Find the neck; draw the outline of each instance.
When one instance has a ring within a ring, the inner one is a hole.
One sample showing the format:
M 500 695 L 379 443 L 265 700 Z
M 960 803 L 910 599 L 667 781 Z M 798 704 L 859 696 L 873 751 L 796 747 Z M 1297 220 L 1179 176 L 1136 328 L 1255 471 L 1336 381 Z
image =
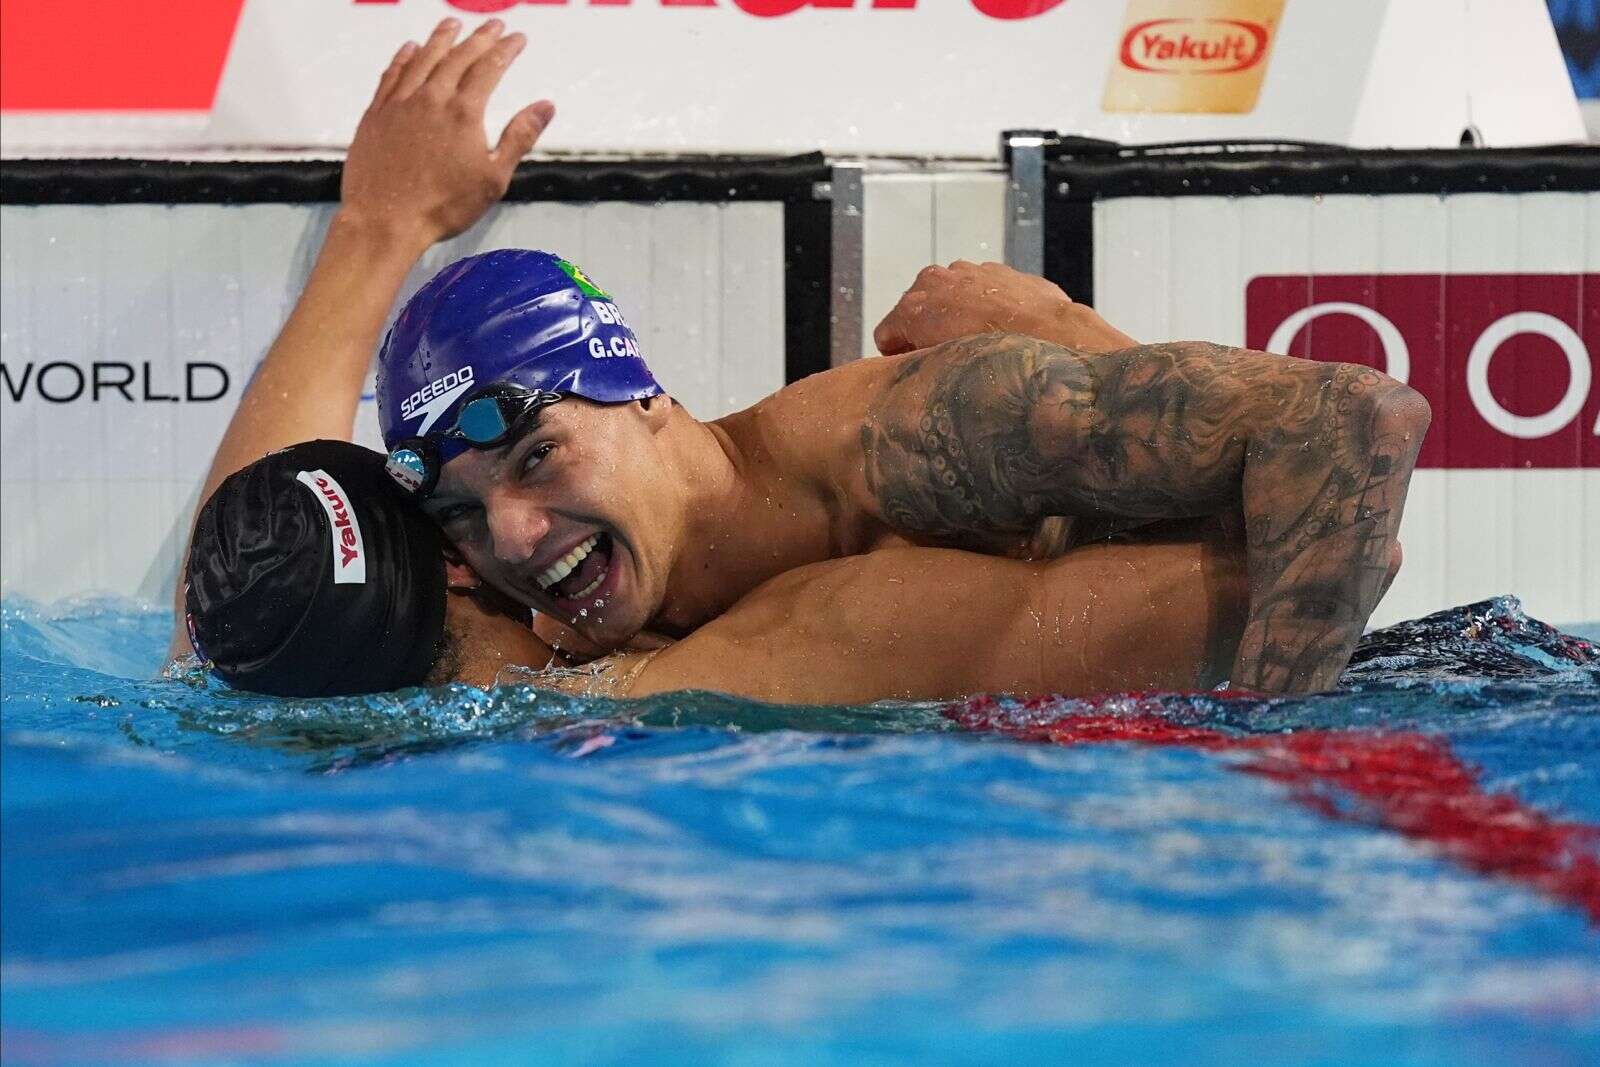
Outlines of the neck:
M 706 575 L 718 576 L 728 553 L 725 547 L 745 525 L 742 514 L 750 495 L 745 458 L 737 442 L 721 424 L 702 422 L 678 407 L 673 411 L 664 453 L 668 468 L 661 473 L 668 484 L 681 487 L 676 518 L 678 552 L 668 576 L 662 610 L 656 621 L 665 632 L 679 637 L 685 625 L 679 619 L 699 617 L 709 605 Z

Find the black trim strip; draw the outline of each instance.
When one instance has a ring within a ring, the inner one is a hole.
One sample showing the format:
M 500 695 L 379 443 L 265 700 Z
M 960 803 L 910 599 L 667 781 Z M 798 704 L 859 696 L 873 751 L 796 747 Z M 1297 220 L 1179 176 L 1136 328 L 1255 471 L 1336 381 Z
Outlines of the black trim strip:
M 116 159 L 0 160 L 0 203 L 11 205 L 87 204 L 101 205 L 142 203 L 177 204 L 325 203 L 338 201 L 341 162 L 190 162 Z M 811 200 L 814 183 L 828 180 L 830 168 L 820 152 L 788 158 L 714 158 L 655 161 L 580 162 L 530 162 L 520 165 L 505 199 L 513 201 L 778 201 L 789 203 Z
M 1058 285 L 1076 302 L 1094 306 L 1094 243 L 1093 202 L 1086 200 L 1073 200 L 1048 205 L 1045 224 L 1043 275 Z
M 773 201 L 784 204 L 785 378 L 791 382 L 830 366 L 831 272 L 831 204 L 814 196 L 817 184 L 831 178 L 831 168 L 820 152 L 788 158 L 714 158 L 653 161 L 523 163 L 519 166 L 505 199 L 514 202 L 692 202 Z M 0 203 L 8 205 L 51 205 L 337 203 L 342 165 L 336 162 L 191 162 L 93 159 L 0 161 Z
M 832 320 L 832 205 L 829 200 L 812 200 L 805 202 L 789 202 L 784 209 L 784 242 L 786 382 L 793 382 L 831 367 Z
M 1047 199 L 1076 201 L 1138 196 L 1278 195 L 1512 193 L 1545 191 L 1600 192 L 1600 148 L 1569 146 L 1507 149 L 1353 150 L 1317 146 L 1266 152 L 1252 145 L 1236 151 L 1227 145 L 1133 148 L 1068 140 L 1049 149 L 1046 166 Z

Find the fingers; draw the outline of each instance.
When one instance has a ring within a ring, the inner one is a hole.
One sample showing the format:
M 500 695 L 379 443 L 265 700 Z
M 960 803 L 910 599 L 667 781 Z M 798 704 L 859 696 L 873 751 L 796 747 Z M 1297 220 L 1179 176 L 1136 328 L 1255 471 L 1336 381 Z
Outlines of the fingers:
M 911 344 L 889 321 L 885 319 L 874 331 L 873 337 L 875 345 L 880 353 L 886 356 L 899 354 L 913 350 Z
M 459 82 L 459 93 L 465 101 L 480 107 L 484 106 L 511 63 L 526 45 L 526 37 L 519 32 L 501 38 L 466 69 Z
M 480 26 L 460 43 L 454 46 L 437 64 L 427 79 L 428 84 L 437 88 L 442 93 L 454 93 L 462 79 L 463 74 L 486 53 L 490 52 L 500 38 L 505 25 L 498 19 L 490 19 Z
M 415 42 L 407 41 L 399 49 L 382 75 L 370 107 L 380 107 L 392 94 L 395 86 L 398 82 L 407 63 L 419 48 Z
M 415 92 L 423 85 L 435 68 L 450 51 L 461 25 L 458 19 L 448 18 L 439 23 L 427 41 L 410 59 L 393 92 L 393 96 L 406 97 Z
M 547 100 L 541 100 L 523 109 L 508 122 L 492 154 L 494 159 L 508 174 L 518 161 L 532 149 L 555 115 L 555 105 Z
M 901 305 L 897 305 L 878 325 L 873 332 L 874 344 L 882 355 L 893 355 L 914 350 L 915 346 L 910 339 L 905 328 L 906 314 Z

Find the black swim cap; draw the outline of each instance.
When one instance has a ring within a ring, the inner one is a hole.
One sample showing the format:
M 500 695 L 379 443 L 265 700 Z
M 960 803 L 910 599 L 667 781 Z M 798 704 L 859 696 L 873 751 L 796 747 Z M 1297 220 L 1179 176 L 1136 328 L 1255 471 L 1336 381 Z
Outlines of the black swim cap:
M 328 696 L 382 691 L 421 683 L 432 667 L 443 635 L 446 583 L 440 531 L 426 516 L 400 498 L 378 453 L 345 441 L 314 441 L 273 453 L 228 477 L 199 511 L 187 565 L 185 598 L 194 650 L 227 681 L 240 688 L 282 696 Z

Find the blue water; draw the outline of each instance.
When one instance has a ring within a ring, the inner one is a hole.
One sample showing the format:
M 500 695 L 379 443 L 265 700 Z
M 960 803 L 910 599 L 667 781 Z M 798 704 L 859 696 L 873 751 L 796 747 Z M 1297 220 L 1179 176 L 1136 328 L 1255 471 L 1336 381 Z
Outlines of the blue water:
M 1519 875 L 1487 874 L 1325 783 L 1313 791 L 1248 770 L 1248 751 L 1190 745 L 1036 743 L 962 728 L 935 705 L 786 710 L 702 695 L 626 704 L 464 688 L 360 700 L 285 702 L 148 677 L 166 640 L 169 617 L 106 603 L 48 608 L 4 606 L 0 811 L 0 1052 L 8 1063 L 785 1063 L 1592 1064 L 1600 1060 L 1600 935 L 1578 898 Z M 1296 701 L 1199 698 L 990 706 L 1001 725 L 1152 714 L 1245 745 L 1347 730 L 1419 733 L 1477 771 L 1482 791 L 1514 798 L 1538 822 L 1600 825 L 1600 673 L 1591 648 L 1544 630 L 1504 600 L 1461 609 L 1368 640 L 1341 693 Z M 1593 837 L 1557 865 L 1594 861 Z

